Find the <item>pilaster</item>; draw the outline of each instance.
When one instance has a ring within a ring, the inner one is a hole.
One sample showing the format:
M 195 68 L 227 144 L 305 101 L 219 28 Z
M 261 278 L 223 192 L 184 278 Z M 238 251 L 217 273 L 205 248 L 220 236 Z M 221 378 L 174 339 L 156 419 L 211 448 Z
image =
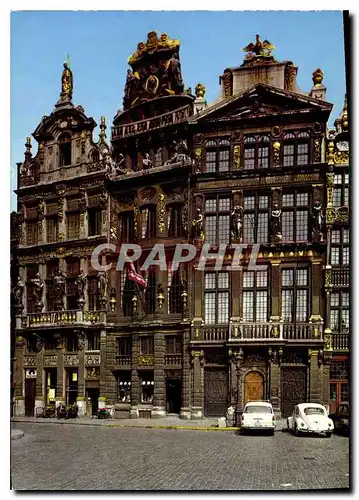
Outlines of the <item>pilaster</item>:
M 131 383 L 131 403 L 130 418 L 138 418 L 139 414 L 138 411 L 138 407 L 140 400 L 140 384 L 137 367 L 137 360 L 139 355 L 140 349 L 140 344 L 138 334 L 132 334 L 132 360 Z
M 106 330 L 101 330 L 100 335 L 100 398 L 106 398 L 106 335 Z
M 192 389 L 193 397 L 193 402 L 191 410 L 191 419 L 199 419 L 203 418 L 204 412 L 204 372 L 203 368 L 204 358 L 204 353 L 201 349 L 201 351 L 191 351 L 192 361 L 192 373 L 193 391 Z
M 273 352 L 271 348 L 269 351 L 269 360 L 270 382 L 270 401 L 273 407 L 273 410 L 277 418 L 280 418 L 281 412 L 281 407 L 280 409 L 281 401 L 281 390 L 280 386 L 281 380 L 281 373 L 280 366 L 278 362 L 278 353 L 275 348 Z
M 270 279 L 271 287 L 271 317 L 279 318 L 281 314 L 280 307 L 280 265 L 281 261 L 278 259 L 270 261 L 271 265 L 271 281 Z
M 183 331 L 183 344 L 182 357 L 183 361 L 182 380 L 182 406 L 180 410 L 180 418 L 185 419 L 191 419 L 191 411 L 190 407 L 191 403 L 191 362 L 190 355 L 188 349 L 189 344 L 190 340 L 190 329 L 186 327 Z
M 310 389 L 309 400 L 314 403 L 322 403 L 321 399 L 322 373 L 322 367 L 323 366 L 319 367 L 318 362 L 318 351 L 314 350 L 308 349 L 308 359 L 310 366 L 310 371 L 309 369 L 310 377 Z
M 85 353 L 83 347 L 78 354 L 79 358 L 78 373 L 78 398 L 77 396 L 78 413 L 80 417 L 86 415 L 86 409 L 85 386 Z
M 115 404 L 116 400 L 116 379 L 113 373 L 113 369 L 115 365 L 116 345 L 116 340 L 114 335 L 107 333 L 106 340 L 106 380 L 107 402 L 110 404 Z
M 165 338 L 163 332 L 155 332 L 154 335 L 154 405 L 151 414 L 151 418 L 160 418 L 164 416 L 166 412 L 165 409 L 165 378 L 164 367 L 165 345 Z
M 15 386 L 14 390 L 15 404 L 14 412 L 15 416 L 25 416 L 24 386 L 24 371 L 23 366 L 24 344 L 23 337 L 19 335 L 16 339 L 15 350 L 15 356 L 14 379 Z

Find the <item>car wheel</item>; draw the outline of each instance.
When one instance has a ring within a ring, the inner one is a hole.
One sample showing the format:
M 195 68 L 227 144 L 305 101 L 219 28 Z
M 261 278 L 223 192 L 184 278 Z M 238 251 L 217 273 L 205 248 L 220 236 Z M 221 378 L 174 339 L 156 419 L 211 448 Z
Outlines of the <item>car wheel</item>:
M 326 436 L 325 434 L 326 438 L 330 438 L 332 434 L 331 432 L 326 432 Z
M 301 436 L 300 435 L 300 432 L 297 427 L 297 424 L 295 424 L 294 428 L 294 432 L 297 437 Z
M 272 436 L 274 436 L 275 430 L 273 429 L 269 431 L 269 435 Z

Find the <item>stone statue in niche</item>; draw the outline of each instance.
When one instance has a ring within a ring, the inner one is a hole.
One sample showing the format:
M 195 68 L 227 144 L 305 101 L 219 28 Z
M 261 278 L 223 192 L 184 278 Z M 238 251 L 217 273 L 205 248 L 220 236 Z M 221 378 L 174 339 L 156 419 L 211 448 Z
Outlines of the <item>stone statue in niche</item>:
M 311 212 L 312 220 L 312 232 L 313 240 L 316 241 L 322 241 L 323 237 L 324 219 L 322 207 L 321 203 L 317 200 L 313 203 Z
M 98 285 L 99 293 L 100 297 L 105 297 L 107 296 L 108 278 L 107 273 L 103 271 L 100 271 L 98 274 Z
M 204 232 L 204 217 L 202 212 L 200 208 L 197 208 L 195 217 L 192 221 L 192 238 L 195 239 L 202 239 Z
M 41 312 L 43 307 L 43 303 L 42 301 L 43 295 L 44 283 L 40 275 L 40 273 L 37 273 L 35 278 L 33 280 L 32 278 L 32 283 L 34 286 L 33 292 L 35 301 L 35 307 L 37 312 Z
M 231 237 L 232 241 L 241 242 L 242 240 L 243 217 L 243 209 L 242 207 L 237 205 L 234 209 L 231 214 Z
M 18 280 L 16 284 L 13 288 L 13 293 L 15 304 L 16 311 L 21 314 L 21 313 L 23 309 L 23 294 L 25 285 L 20 276 L 18 276 Z
M 279 204 L 274 204 L 272 208 L 271 215 L 271 225 L 272 241 L 277 242 L 281 241 L 282 239 L 281 226 L 281 210 L 278 205 Z

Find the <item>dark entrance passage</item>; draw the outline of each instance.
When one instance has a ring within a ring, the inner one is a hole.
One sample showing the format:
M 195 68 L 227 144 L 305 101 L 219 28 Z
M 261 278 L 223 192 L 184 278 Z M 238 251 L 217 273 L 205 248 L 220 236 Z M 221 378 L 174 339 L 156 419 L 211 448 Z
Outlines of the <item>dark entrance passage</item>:
M 166 389 L 167 413 L 172 413 L 179 414 L 181 406 L 181 379 L 167 379 L 166 385 Z
M 228 369 L 218 369 L 206 368 L 205 373 L 205 416 L 216 416 L 220 417 L 226 415 L 228 404 Z
M 98 406 L 99 390 L 98 388 L 87 388 L 86 390 L 86 394 L 87 402 L 86 400 L 87 406 L 87 416 L 91 416 L 96 414 L 98 410 Z
M 297 367 L 297 368 L 287 367 L 282 369 L 281 373 L 282 391 L 282 417 L 286 418 L 292 414 L 295 405 L 306 401 L 306 368 Z
M 25 379 L 25 415 L 28 416 L 34 416 L 35 399 L 36 389 L 36 378 L 27 378 L 29 379 Z

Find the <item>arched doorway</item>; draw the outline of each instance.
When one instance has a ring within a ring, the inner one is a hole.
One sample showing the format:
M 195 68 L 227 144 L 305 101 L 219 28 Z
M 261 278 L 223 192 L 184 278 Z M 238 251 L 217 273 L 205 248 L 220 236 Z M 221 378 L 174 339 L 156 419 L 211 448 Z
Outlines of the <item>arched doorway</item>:
M 264 381 L 263 377 L 261 373 L 256 371 L 251 371 L 245 376 L 244 383 L 244 404 L 250 401 L 256 401 L 263 400 L 264 392 Z

